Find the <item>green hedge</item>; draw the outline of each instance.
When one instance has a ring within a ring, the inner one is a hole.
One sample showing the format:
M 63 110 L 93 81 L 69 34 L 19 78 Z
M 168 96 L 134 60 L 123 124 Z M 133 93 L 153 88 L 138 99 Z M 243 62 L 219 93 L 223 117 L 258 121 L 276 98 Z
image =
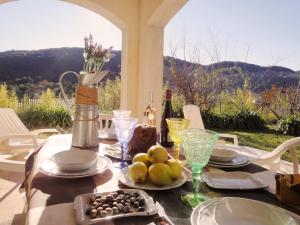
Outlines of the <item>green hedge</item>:
M 202 113 L 203 121 L 205 125 L 206 128 L 218 128 L 222 129 L 243 130 L 262 130 L 266 128 L 266 125 L 264 120 L 254 112 L 249 110 L 245 110 L 235 115 L 219 115 L 208 112 Z
M 41 107 L 33 107 L 20 111 L 18 114 L 20 118 L 29 129 L 34 128 L 53 127 L 54 129 L 57 125 L 58 126 L 62 128 L 67 128 L 71 127 L 72 123 L 72 121 L 70 115 L 66 109 L 64 108 L 60 108 L 48 109 Z
M 300 121 L 293 118 L 286 118 L 288 119 L 283 119 L 279 121 L 279 129 L 283 134 L 295 136 L 300 136 Z

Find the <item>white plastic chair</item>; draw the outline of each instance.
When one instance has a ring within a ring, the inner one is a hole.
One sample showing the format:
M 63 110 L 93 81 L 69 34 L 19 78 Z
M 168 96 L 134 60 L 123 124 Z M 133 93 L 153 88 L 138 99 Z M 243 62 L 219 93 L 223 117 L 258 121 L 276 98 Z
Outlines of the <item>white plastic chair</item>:
M 200 111 L 199 107 L 195 105 L 185 105 L 183 108 L 184 119 L 185 118 L 190 120 L 190 123 L 189 128 L 196 128 L 205 129 L 204 125 Z M 234 144 L 234 145 L 238 145 L 238 139 L 237 135 L 230 134 L 226 134 L 220 133 L 222 134 L 219 134 L 221 138 L 225 138 L 232 139 Z
M 114 127 L 112 121 L 112 114 L 100 114 L 99 117 L 99 136 L 101 139 L 105 139 L 116 138 L 115 133 Z
M 40 129 L 29 131 L 17 115 L 12 109 L 6 108 L 0 108 L 0 140 L 1 144 L 8 148 L 13 149 L 30 148 L 34 148 L 38 147 L 39 143 L 38 135 L 42 133 L 60 133 L 55 129 Z
M 267 152 L 257 157 L 252 157 L 252 162 L 266 168 L 275 172 L 279 170 L 280 166 L 281 156 L 287 151 L 291 152 L 290 153 L 293 165 L 293 173 L 298 175 L 299 171 L 299 164 L 298 159 L 296 153 L 296 147 L 300 145 L 300 137 L 296 137 L 291 139 L 290 139 L 281 144 L 271 152 Z

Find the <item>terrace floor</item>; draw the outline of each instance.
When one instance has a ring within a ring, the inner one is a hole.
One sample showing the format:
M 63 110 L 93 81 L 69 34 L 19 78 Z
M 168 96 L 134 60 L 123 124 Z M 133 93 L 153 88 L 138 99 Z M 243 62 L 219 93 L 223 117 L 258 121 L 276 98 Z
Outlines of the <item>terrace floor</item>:
M 19 188 L 24 178 L 24 174 L 15 172 L 9 172 L 1 170 L 0 171 L 0 225 L 20 225 L 24 224 L 20 221 L 24 221 L 24 216 L 22 215 L 25 204 L 23 197 L 19 192 Z

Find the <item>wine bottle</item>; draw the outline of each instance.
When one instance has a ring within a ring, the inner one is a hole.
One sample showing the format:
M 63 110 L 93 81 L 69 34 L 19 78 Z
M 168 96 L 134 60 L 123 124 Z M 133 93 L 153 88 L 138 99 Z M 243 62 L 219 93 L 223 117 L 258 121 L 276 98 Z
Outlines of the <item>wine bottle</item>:
M 166 119 L 175 117 L 174 116 L 173 113 L 171 100 L 172 96 L 172 94 L 171 90 L 168 89 L 166 92 L 166 97 L 165 106 L 161 122 L 161 145 L 165 147 L 172 147 L 173 145 L 173 143 L 170 138 L 169 133 L 168 125 L 167 124 Z

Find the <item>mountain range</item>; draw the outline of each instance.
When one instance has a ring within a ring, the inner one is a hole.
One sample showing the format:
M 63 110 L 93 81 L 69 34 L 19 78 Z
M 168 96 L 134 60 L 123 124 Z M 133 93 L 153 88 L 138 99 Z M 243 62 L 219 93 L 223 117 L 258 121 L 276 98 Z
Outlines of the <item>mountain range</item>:
M 0 82 L 5 82 L 10 84 L 35 83 L 46 80 L 47 81 L 56 83 L 58 80 L 61 73 L 69 70 L 79 72 L 83 67 L 83 48 L 53 48 L 51 49 L 46 49 L 29 51 L 21 50 L 15 50 L 0 52 Z M 201 65 L 207 72 L 215 69 L 234 68 L 240 68 L 242 71 L 250 76 L 250 81 L 255 92 L 259 92 L 270 88 L 272 84 L 276 84 L 277 86 L 292 85 L 297 83 L 300 75 L 300 71 L 294 71 L 288 68 L 278 66 L 266 67 L 242 62 L 225 61 L 207 65 Z M 114 51 L 115 56 L 103 67 L 110 71 L 109 79 L 119 75 L 121 68 L 121 51 Z M 237 85 L 242 85 L 243 80 L 236 70 L 232 69 L 225 71 L 223 75 L 236 80 Z M 170 57 L 164 57 L 164 81 L 168 80 L 168 69 L 170 65 L 169 61 Z M 189 65 L 191 62 L 175 59 L 179 66 L 181 62 Z

